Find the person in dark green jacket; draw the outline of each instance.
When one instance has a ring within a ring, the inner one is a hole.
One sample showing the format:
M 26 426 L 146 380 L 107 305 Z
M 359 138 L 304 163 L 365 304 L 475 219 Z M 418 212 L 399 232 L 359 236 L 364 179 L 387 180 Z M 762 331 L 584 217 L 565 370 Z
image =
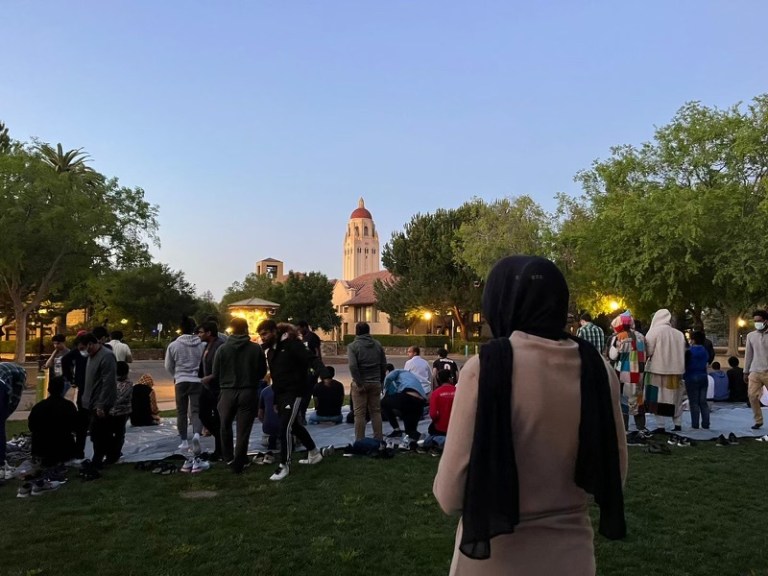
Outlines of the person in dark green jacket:
M 241 473 L 248 462 L 247 456 L 249 440 L 254 420 L 258 412 L 259 388 L 267 370 L 265 356 L 260 346 L 250 340 L 247 322 L 240 318 L 233 318 L 230 323 L 231 335 L 216 352 L 213 363 L 213 376 L 220 388 L 218 410 L 221 420 L 221 447 L 223 460 L 229 463 L 234 473 Z M 233 436 L 232 425 L 236 421 L 237 430 L 237 445 L 233 448 Z

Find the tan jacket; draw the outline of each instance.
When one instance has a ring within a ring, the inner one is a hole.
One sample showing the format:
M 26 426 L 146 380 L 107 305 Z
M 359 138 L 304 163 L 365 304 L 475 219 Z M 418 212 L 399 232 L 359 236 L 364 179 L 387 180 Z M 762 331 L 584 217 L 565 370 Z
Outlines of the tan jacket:
M 567 574 L 571 576 L 595 575 L 595 567 L 592 528 L 587 510 L 588 495 L 574 483 L 580 416 L 580 361 L 577 344 L 569 340 L 554 341 L 515 331 L 511 337 L 514 354 L 512 405 L 512 425 L 520 488 L 520 523 L 513 534 L 498 536 L 491 541 L 491 559 L 471 560 L 458 551 L 462 527 L 459 523 L 450 575 L 491 575 L 498 574 L 524 576 Z M 434 483 L 433 493 L 444 512 L 451 514 L 461 512 L 474 431 L 478 388 L 479 360 L 476 355 L 468 361 L 460 374 L 444 451 Z M 620 405 L 619 385 L 615 372 L 606 363 L 614 404 L 614 415 L 619 446 L 622 480 L 626 479 L 627 463 L 626 441 Z

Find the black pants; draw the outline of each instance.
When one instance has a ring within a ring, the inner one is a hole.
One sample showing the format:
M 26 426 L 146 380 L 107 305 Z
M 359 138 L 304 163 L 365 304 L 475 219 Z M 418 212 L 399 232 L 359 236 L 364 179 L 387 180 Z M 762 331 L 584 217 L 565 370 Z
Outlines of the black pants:
M 92 462 L 98 466 L 102 465 L 110 450 L 112 435 L 111 417 L 108 414 L 108 409 L 105 409 L 106 415 L 103 417 L 98 417 L 95 409 L 90 411 L 90 434 L 93 447 L 93 455 Z
M 295 435 L 308 450 L 314 450 L 316 446 L 311 436 L 305 427 L 301 423 L 298 418 L 301 402 L 301 397 L 288 397 L 284 398 L 276 399 L 280 421 L 281 456 L 280 463 L 289 465 L 293 448 L 293 435 Z
M 223 460 L 227 462 L 234 461 L 236 465 L 244 465 L 247 461 L 248 446 L 253 424 L 258 412 L 258 388 L 234 388 L 232 389 L 222 389 L 219 394 L 218 410 L 221 421 L 221 452 Z M 233 452 L 233 437 L 232 426 L 235 422 L 237 439 Z
M 109 432 L 110 438 L 105 460 L 105 464 L 112 464 L 117 462 L 121 455 L 125 439 L 125 432 L 128 415 L 121 415 L 119 416 L 109 416 L 108 420 Z
M 222 455 L 221 442 L 221 421 L 218 409 L 219 396 L 219 392 L 212 390 L 203 384 L 199 402 L 199 417 L 203 425 L 211 434 L 214 438 L 215 444 L 215 455 Z
M 399 429 L 399 423 L 395 411 L 399 411 L 402 416 L 406 434 L 413 440 L 419 440 L 420 434 L 417 429 L 418 423 L 422 416 L 425 404 L 425 400 L 410 395 L 404 392 L 401 392 L 394 395 L 389 395 L 384 397 L 381 402 L 382 415 L 385 420 L 387 420 L 394 429 Z
M 312 396 L 314 388 L 317 383 L 317 375 L 310 373 L 307 377 L 307 382 L 305 391 L 302 397 L 299 411 L 302 423 L 306 425 L 306 415 Z
M 81 391 L 78 387 L 78 395 L 76 404 L 78 412 L 78 417 L 76 430 L 75 449 L 75 453 L 74 457 L 81 459 L 85 457 L 85 446 L 89 428 L 91 415 L 88 409 L 83 408 L 81 401 Z

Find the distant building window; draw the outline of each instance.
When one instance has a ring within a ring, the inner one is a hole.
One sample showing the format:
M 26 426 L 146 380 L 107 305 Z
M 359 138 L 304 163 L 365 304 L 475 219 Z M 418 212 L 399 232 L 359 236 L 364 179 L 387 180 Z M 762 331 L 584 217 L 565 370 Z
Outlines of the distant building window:
M 369 231 L 368 226 L 365 226 L 364 229 L 364 236 L 368 237 Z
M 360 236 L 360 231 L 358 226 L 355 226 L 355 236 L 358 237 Z
M 269 278 L 273 279 L 276 278 L 278 267 L 275 265 L 267 265 L 266 268 L 266 274 Z
M 355 322 L 365 322 L 374 323 L 378 322 L 378 310 L 373 306 L 360 306 L 355 308 Z
M 472 319 L 473 322 L 476 323 L 480 323 L 481 321 L 481 314 L 479 313 L 474 313 Z
M 361 248 L 357 248 L 357 252 L 358 254 L 361 253 Z

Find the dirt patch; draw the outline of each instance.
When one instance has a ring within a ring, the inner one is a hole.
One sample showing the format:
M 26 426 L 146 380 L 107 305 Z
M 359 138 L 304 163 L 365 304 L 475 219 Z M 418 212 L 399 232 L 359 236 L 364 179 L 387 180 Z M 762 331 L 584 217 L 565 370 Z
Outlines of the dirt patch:
M 181 492 L 180 495 L 182 498 L 189 499 L 207 499 L 214 498 L 218 496 L 218 492 L 214 491 L 204 490 L 194 491 Z

